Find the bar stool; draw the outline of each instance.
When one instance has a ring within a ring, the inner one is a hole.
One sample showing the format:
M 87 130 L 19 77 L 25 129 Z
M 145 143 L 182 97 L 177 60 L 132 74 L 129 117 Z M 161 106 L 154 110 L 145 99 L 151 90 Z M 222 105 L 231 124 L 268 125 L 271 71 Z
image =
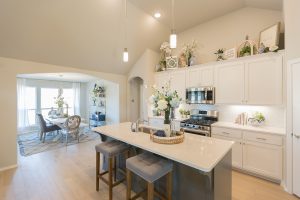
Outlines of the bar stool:
M 109 141 L 101 143 L 95 146 L 96 154 L 96 190 L 99 191 L 99 181 L 100 179 L 109 186 L 109 200 L 112 200 L 112 189 L 119 184 L 124 181 L 125 181 L 125 178 L 122 179 L 118 181 L 116 181 L 116 174 L 117 170 L 118 170 L 125 175 L 125 172 L 121 170 L 116 167 L 116 157 L 121 154 L 124 154 L 126 160 L 129 156 L 129 145 L 126 144 L 119 141 L 118 141 L 112 140 L 114 141 Z M 100 173 L 100 153 L 101 153 L 108 158 L 108 170 L 104 172 Z M 108 173 L 108 180 L 103 177 L 103 175 Z M 113 177 L 113 171 L 114 173 L 114 183 L 112 179 Z M 114 168 L 113 166 L 114 163 Z
M 126 198 L 128 200 L 135 199 L 142 195 L 146 190 L 139 193 L 132 197 L 131 196 L 131 185 L 132 173 L 136 174 L 142 178 L 147 181 L 148 200 L 153 200 L 155 194 L 162 199 L 166 199 L 171 200 L 172 196 L 172 170 L 173 166 L 172 162 L 154 155 L 150 153 L 143 153 L 136 156 L 130 158 L 126 160 L 127 193 Z M 167 195 L 162 195 L 155 191 L 154 186 L 154 182 L 159 179 L 167 174 Z

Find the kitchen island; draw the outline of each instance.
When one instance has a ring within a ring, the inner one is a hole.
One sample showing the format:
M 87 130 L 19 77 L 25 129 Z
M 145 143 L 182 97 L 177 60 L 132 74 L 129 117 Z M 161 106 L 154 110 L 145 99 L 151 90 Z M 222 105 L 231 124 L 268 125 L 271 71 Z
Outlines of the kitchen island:
M 112 125 L 99 127 L 92 129 L 102 135 L 118 140 L 138 148 L 153 153 L 171 160 L 174 162 L 173 173 L 173 199 L 182 199 L 225 200 L 231 200 L 231 150 L 233 142 L 186 133 L 184 142 L 180 144 L 167 145 L 163 144 L 158 144 L 151 141 L 149 134 L 142 132 L 132 132 L 130 127 L 131 123 L 129 122 Z M 160 183 L 158 184 L 158 189 L 163 192 L 165 190 L 164 185 Z M 140 185 L 138 182 L 136 185 Z

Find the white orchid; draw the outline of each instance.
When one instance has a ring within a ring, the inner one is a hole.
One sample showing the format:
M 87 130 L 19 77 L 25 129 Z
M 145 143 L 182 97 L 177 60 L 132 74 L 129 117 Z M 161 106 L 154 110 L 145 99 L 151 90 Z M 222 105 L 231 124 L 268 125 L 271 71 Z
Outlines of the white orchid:
M 178 108 L 180 104 L 180 99 L 175 97 L 176 98 L 172 98 L 172 100 L 170 102 L 171 107 L 174 108 Z

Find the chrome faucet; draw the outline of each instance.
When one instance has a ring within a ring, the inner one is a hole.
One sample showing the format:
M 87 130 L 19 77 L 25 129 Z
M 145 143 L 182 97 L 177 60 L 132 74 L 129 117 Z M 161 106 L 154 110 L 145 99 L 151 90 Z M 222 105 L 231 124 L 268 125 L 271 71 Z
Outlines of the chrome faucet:
M 134 132 L 138 132 L 139 130 L 140 122 L 149 122 L 147 121 L 142 119 L 138 119 L 138 120 L 135 121 L 137 122 L 132 122 L 131 125 L 131 131 Z

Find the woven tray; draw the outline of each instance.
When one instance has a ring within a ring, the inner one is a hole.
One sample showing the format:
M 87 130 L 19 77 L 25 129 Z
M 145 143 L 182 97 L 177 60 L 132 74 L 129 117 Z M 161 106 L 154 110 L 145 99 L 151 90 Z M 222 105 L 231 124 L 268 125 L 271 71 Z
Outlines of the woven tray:
M 150 140 L 151 140 L 156 143 L 165 144 L 178 144 L 183 142 L 184 140 L 184 131 L 182 130 L 179 132 L 177 132 L 176 136 L 168 137 L 163 137 L 155 136 L 153 130 L 150 130 Z

